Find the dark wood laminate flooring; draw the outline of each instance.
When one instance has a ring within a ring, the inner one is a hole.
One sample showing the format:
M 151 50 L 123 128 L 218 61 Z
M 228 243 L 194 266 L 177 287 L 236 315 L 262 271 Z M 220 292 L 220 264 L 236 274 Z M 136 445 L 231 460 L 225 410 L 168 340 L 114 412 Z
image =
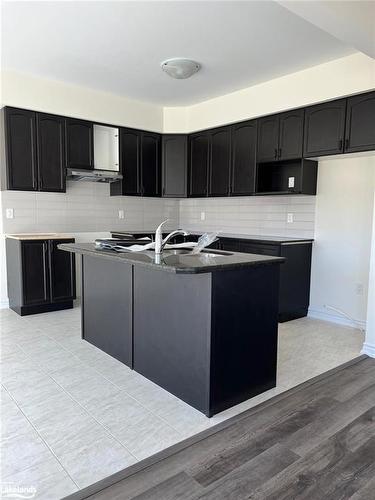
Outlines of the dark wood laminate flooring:
M 93 500 L 226 500 L 259 499 L 286 500 L 304 499 L 315 500 L 375 500 L 375 359 L 360 357 L 356 362 L 300 386 L 274 398 L 232 419 L 217 431 L 182 449 L 160 458 L 158 462 L 149 465 L 95 494 L 81 497 Z

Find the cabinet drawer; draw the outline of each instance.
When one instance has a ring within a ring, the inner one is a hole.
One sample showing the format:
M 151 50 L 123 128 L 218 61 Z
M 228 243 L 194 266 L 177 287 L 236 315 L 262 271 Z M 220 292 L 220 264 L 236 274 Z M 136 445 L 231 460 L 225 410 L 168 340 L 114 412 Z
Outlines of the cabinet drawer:
M 225 251 L 240 252 L 240 244 L 239 240 L 234 239 L 220 238 L 220 248 Z
M 280 256 L 280 247 L 277 245 L 260 244 L 244 241 L 240 241 L 240 252 L 248 253 L 252 253 L 256 254 L 274 256 Z

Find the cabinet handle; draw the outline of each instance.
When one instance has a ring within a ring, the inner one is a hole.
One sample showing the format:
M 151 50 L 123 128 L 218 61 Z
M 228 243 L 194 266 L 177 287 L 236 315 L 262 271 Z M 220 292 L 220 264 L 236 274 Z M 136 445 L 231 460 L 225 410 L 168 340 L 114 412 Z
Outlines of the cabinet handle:
M 280 147 L 278 153 L 278 158 L 280 159 L 281 158 L 282 150 Z
M 345 141 L 345 149 L 346 151 L 349 147 L 349 141 L 348 137 Z
M 163 187 L 162 190 L 162 196 L 166 195 L 165 194 L 165 187 Z
M 340 139 L 338 143 L 338 149 L 341 150 L 343 149 L 343 139 Z
M 274 150 L 274 158 L 277 159 L 278 151 L 276 147 Z

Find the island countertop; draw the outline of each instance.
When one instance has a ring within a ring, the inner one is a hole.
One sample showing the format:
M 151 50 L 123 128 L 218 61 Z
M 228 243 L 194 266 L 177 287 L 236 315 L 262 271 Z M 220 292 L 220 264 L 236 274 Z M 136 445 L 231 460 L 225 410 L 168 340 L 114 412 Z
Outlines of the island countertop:
M 58 249 L 78 254 L 99 257 L 151 268 L 173 273 L 182 274 L 208 273 L 216 271 L 265 265 L 271 265 L 284 263 L 285 259 L 281 257 L 276 257 L 206 249 L 207 250 L 198 255 L 184 254 L 161 254 L 158 262 L 153 251 L 118 253 L 112 250 L 107 250 L 97 249 L 94 243 L 71 243 L 58 245 Z
M 218 238 L 227 239 L 232 239 L 247 240 L 259 243 L 265 243 L 279 245 L 287 245 L 299 243 L 311 243 L 315 240 L 312 238 L 292 237 L 265 235 L 254 235 L 243 233 L 232 233 L 219 231 Z M 112 235 L 117 235 L 121 237 L 125 235 L 135 235 L 133 236 L 149 234 L 153 235 L 156 230 L 131 230 L 127 231 L 123 230 L 119 230 L 115 231 L 110 231 Z M 187 229 L 188 234 L 194 236 L 199 236 L 206 232 L 213 232 L 204 230 L 200 231 Z

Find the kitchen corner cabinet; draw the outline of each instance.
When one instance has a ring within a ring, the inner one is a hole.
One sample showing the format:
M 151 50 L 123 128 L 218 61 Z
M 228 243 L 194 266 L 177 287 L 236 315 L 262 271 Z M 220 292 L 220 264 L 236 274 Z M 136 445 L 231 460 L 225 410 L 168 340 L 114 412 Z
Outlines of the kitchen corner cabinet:
M 189 197 L 205 197 L 208 193 L 208 176 L 209 154 L 209 132 L 202 132 L 204 133 L 191 134 L 189 140 Z
M 72 308 L 75 295 L 75 260 L 73 254 L 68 255 L 56 247 L 61 243 L 72 243 L 75 239 L 41 240 L 19 240 L 11 238 L 6 238 L 7 279 L 8 287 L 9 307 L 22 316 L 44 312 Z
M 66 121 L 66 163 L 68 168 L 90 169 L 94 169 L 93 129 L 93 123 L 91 122 L 77 119 L 67 118 Z
M 65 192 L 65 171 L 64 118 L 58 116 L 11 108 L 5 108 L 6 149 L 8 189 L 13 190 L 59 192 Z
M 347 99 L 340 99 L 317 105 L 306 108 L 305 113 L 304 148 L 303 153 L 304 157 L 314 157 L 344 153 L 344 141 L 345 119 Z
M 120 153 L 120 171 L 123 176 L 123 180 L 111 183 L 110 190 L 111 195 L 145 196 L 156 197 L 160 196 L 161 192 L 161 173 L 160 150 L 160 134 L 145 132 L 139 130 L 122 128 L 120 131 L 119 143 Z
M 232 163 L 231 186 L 231 195 L 249 195 L 254 194 L 255 190 L 256 166 L 257 138 L 257 120 L 240 123 L 232 127 Z
M 283 113 L 269 116 L 259 119 L 258 146 L 257 159 L 258 163 L 265 162 L 282 161 L 292 159 L 302 158 L 303 131 L 304 117 L 304 109 L 301 108 Z
M 374 150 L 375 148 L 375 92 L 372 92 L 348 98 L 347 105 L 345 143 L 344 148 L 346 153 Z
M 188 150 L 188 135 L 163 135 L 162 138 L 162 197 L 175 197 L 182 198 L 187 196 L 187 172 Z

